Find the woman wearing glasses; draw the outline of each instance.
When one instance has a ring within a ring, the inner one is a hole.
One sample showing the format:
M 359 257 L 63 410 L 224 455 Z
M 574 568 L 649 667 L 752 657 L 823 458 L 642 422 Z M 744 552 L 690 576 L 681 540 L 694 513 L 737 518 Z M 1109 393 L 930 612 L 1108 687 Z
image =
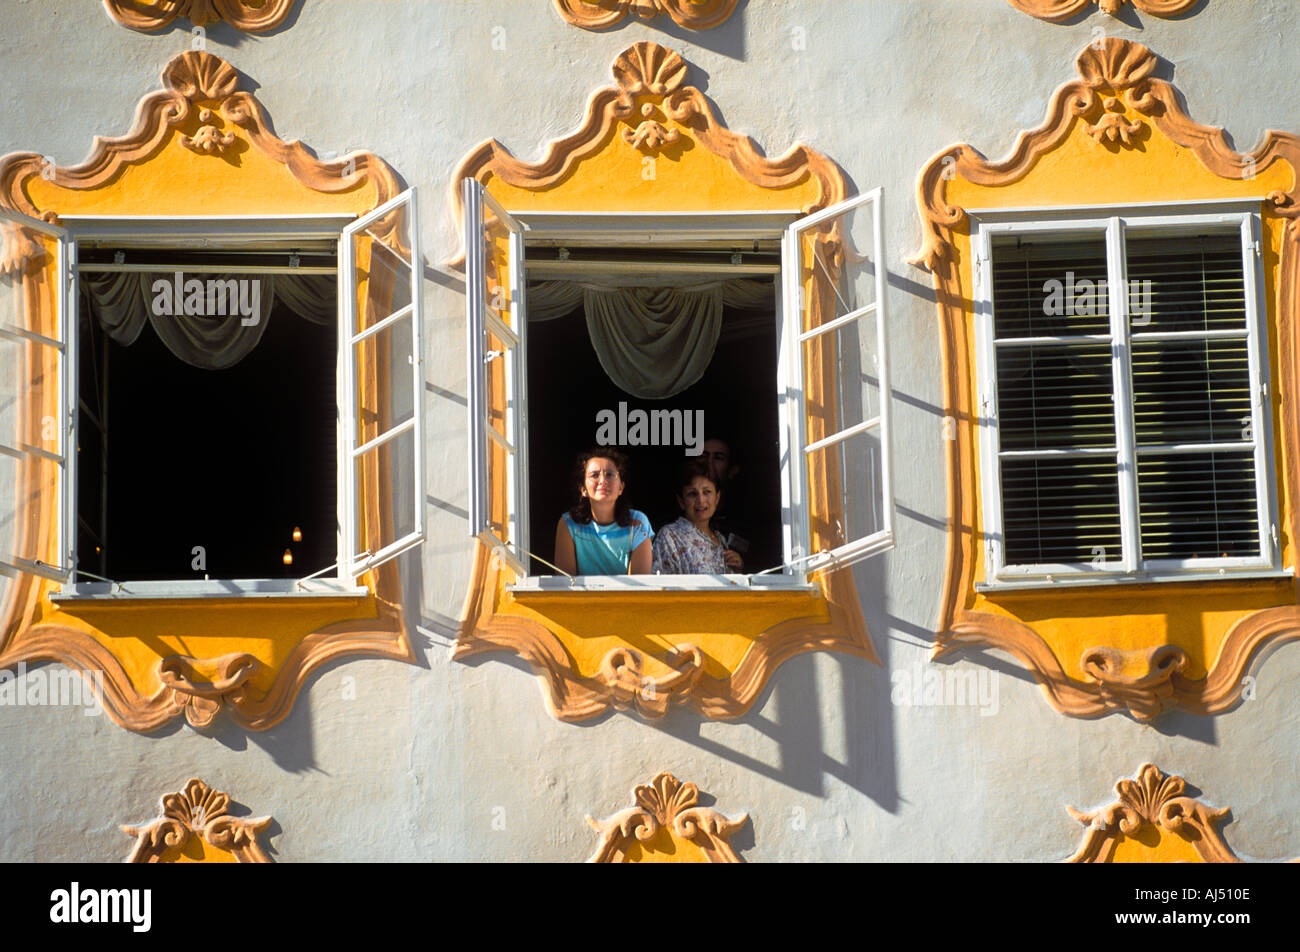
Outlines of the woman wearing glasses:
M 653 531 L 648 518 L 641 512 L 631 508 L 623 497 L 627 471 L 627 458 L 620 452 L 610 448 L 588 450 L 579 457 L 576 474 L 579 485 L 579 501 L 556 523 L 555 564 L 567 574 L 578 575 L 648 574 L 651 568 Z

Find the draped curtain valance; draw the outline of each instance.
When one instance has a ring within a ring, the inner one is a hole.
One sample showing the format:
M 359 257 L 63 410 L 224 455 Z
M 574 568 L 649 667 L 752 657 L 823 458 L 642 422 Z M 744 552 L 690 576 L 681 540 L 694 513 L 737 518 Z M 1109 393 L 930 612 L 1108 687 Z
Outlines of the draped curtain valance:
M 234 366 L 258 346 L 277 298 L 303 319 L 319 325 L 333 324 L 337 318 L 336 278 L 326 275 L 213 274 L 191 275 L 204 283 L 204 314 L 187 314 L 174 306 L 170 290 L 162 290 L 161 281 L 171 290 L 176 272 L 87 272 L 83 277 L 92 315 L 111 340 L 126 346 L 132 345 L 148 322 L 170 352 L 185 363 L 204 369 L 219 370 Z M 207 289 L 215 288 L 216 282 L 224 282 L 220 297 Z M 168 295 L 167 306 L 158 306 L 160 295 Z M 241 319 L 240 304 L 249 310 L 247 317 Z M 226 315 L 215 314 L 222 308 Z M 190 296 L 181 294 L 182 302 Z
M 667 399 L 697 383 L 710 365 L 721 330 L 725 308 L 751 308 L 773 301 L 773 285 L 768 281 L 740 279 L 687 286 L 625 287 L 574 281 L 552 281 L 530 284 L 528 292 L 528 320 L 533 323 L 558 319 L 581 309 L 585 315 L 589 336 L 603 370 L 620 389 L 643 399 Z

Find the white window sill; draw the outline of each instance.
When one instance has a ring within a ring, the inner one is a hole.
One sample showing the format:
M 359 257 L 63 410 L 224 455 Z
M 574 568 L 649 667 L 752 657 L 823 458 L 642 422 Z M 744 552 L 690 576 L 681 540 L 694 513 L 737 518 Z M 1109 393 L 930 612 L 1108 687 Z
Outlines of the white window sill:
M 275 598 L 359 598 L 369 594 L 369 588 L 352 585 L 339 580 L 314 578 L 305 580 L 275 579 L 135 581 L 120 583 L 97 582 L 68 584 L 61 591 L 51 595 L 51 602 L 110 601 L 154 599 Z
M 1032 590 L 1049 590 L 1062 588 L 1187 583 L 1227 583 L 1246 580 L 1278 580 L 1295 578 L 1294 568 L 1257 568 L 1253 569 L 1184 571 L 1180 572 L 1090 573 L 1083 572 L 1054 574 L 1049 578 L 1041 575 L 1019 578 L 1004 576 L 991 582 L 976 582 L 975 591 L 981 593 Z
M 803 575 L 771 574 L 765 575 L 728 574 L 724 575 L 652 575 L 586 576 L 530 576 L 521 578 L 506 588 L 509 592 L 594 592 L 598 591 L 627 592 L 679 591 L 706 592 L 808 591 L 815 588 Z

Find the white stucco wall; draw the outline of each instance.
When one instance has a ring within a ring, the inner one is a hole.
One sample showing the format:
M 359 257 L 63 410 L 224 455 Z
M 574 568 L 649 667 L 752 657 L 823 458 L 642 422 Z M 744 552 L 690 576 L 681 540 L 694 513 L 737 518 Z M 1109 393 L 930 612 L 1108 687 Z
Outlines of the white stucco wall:
M 998 712 L 891 705 L 890 671 L 927 664 L 943 571 L 945 515 L 938 328 L 929 275 L 904 263 L 920 238 L 912 188 L 921 165 L 943 146 L 966 140 L 993 158 L 1006 153 L 1018 131 L 1038 124 L 1052 90 L 1075 76 L 1074 57 L 1099 29 L 1146 44 L 1167 61 L 1195 119 L 1225 127 L 1242 150 L 1269 128 L 1300 131 L 1291 52 L 1300 40 L 1300 16 L 1291 0 L 1209 3 L 1183 20 L 1087 15 L 1064 27 L 1033 20 L 1001 0 L 749 0 L 725 26 L 694 35 L 662 18 L 595 34 L 566 25 L 546 0 L 304 0 L 285 26 L 263 37 L 211 26 L 207 46 L 242 71 L 285 139 L 299 138 L 319 152 L 372 149 L 419 190 L 426 262 L 427 545 L 407 566 L 419 603 L 422 667 L 363 659 L 334 664 L 312 681 L 285 723 L 263 734 L 221 725 L 207 737 L 181 725 L 144 737 L 72 708 L 0 708 L 0 860 L 119 860 L 130 846 L 118 824 L 153 817 L 158 797 L 197 775 L 276 823 L 270 841 L 278 860 L 581 860 L 596 843 L 584 815 L 606 816 L 629 804 L 630 789 L 663 768 L 699 785 L 725 814 L 749 813 L 753 824 L 736 840 L 748 860 L 1054 860 L 1072 853 L 1081 830 L 1064 809 L 1108 802 L 1114 782 L 1148 760 L 1198 786 L 1207 802 L 1235 810 L 1225 837 L 1244 858 L 1300 857 L 1300 754 L 1293 740 L 1300 713 L 1300 645 L 1283 646 L 1255 668 L 1257 698 L 1218 718 L 1168 715 L 1147 726 L 1117 715 L 1086 722 L 1056 714 L 1028 674 L 1000 652 L 959 654 L 955 667 L 996 674 Z M 442 263 L 456 248 L 449 175 L 469 149 L 493 135 L 525 160 L 579 123 L 590 90 L 610 82 L 609 63 L 623 48 L 645 38 L 678 50 L 731 129 L 750 134 L 770 156 L 801 140 L 840 163 L 858 189 L 885 187 L 899 505 L 898 548 L 857 569 L 858 590 L 882 667 L 840 654 L 802 655 L 782 665 L 749 715 L 724 724 L 678 710 L 654 724 L 621 713 L 576 726 L 553 721 L 525 664 L 505 652 L 453 664 L 449 651 L 469 576 L 463 278 Z M 117 27 L 93 3 L 0 4 L 0 57 L 7 89 L 0 125 L 0 153 L 29 149 L 71 165 L 87 155 L 93 134 L 121 134 L 169 56 L 189 46 L 188 22 L 153 36 Z M 492 48 L 496 27 L 505 28 L 505 50 Z M 796 27 L 806 35 L 806 50 L 791 48 Z

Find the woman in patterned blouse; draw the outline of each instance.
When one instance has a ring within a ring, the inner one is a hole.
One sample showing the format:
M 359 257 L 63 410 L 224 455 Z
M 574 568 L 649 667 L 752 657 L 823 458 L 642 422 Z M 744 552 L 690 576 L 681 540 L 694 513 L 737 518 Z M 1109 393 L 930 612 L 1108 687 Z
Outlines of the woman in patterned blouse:
M 660 574 L 724 574 L 744 571 L 741 556 L 733 550 L 727 549 L 711 525 L 721 497 L 721 491 L 709 473 L 707 464 L 701 460 L 694 460 L 685 467 L 678 482 L 677 502 L 684 514 L 677 521 L 660 529 L 653 541 L 653 572 Z

